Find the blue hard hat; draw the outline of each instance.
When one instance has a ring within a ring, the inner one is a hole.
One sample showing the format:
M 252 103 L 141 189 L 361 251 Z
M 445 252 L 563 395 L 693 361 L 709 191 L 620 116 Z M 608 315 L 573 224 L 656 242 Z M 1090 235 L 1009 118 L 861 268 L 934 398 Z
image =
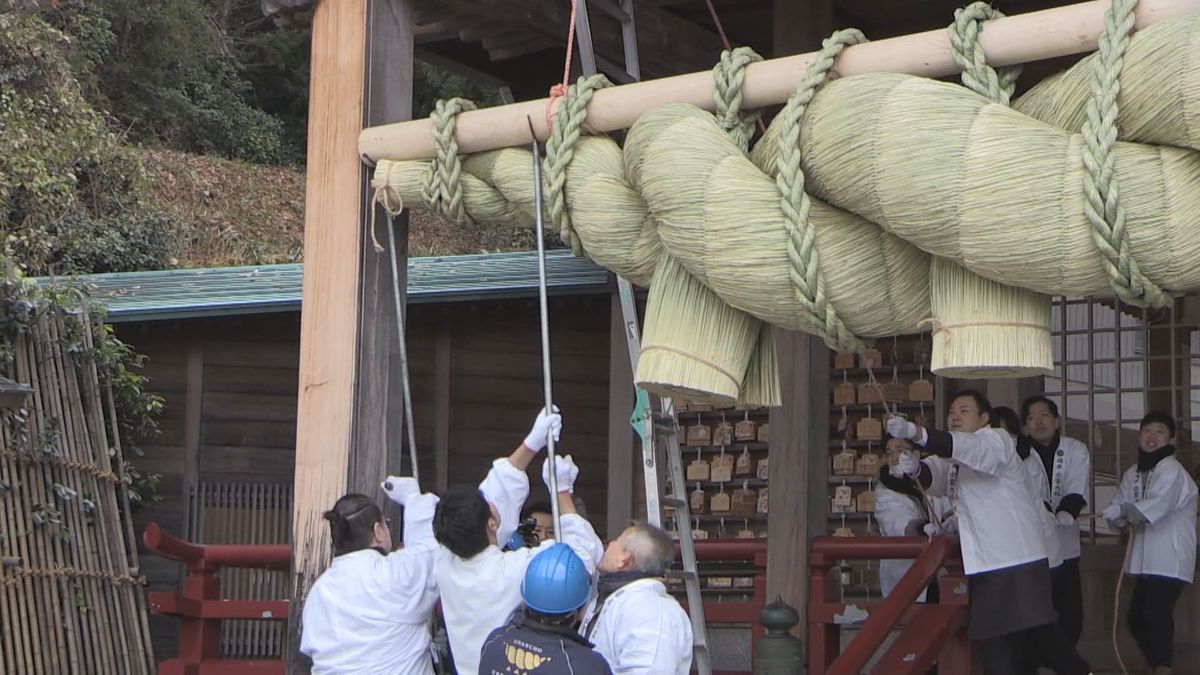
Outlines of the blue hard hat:
M 566 544 L 556 543 L 536 555 L 527 566 L 521 589 L 522 599 L 527 607 L 543 614 L 566 614 L 583 606 L 589 600 L 591 589 L 591 577 L 580 557 Z

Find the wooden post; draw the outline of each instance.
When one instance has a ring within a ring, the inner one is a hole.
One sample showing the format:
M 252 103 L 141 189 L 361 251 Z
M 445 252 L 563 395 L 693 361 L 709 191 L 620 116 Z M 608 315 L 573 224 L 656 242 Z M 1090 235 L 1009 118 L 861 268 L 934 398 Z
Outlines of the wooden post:
M 344 0 L 318 3 L 313 18 L 305 224 L 305 246 L 293 528 L 293 584 L 289 623 L 288 672 L 306 673 L 310 664 L 299 656 L 300 618 L 307 590 L 329 561 L 328 532 L 320 514 L 349 490 L 377 496 L 376 484 L 388 468 L 389 446 L 398 450 L 399 424 L 385 425 L 400 395 L 394 384 L 392 349 L 396 339 L 388 258 L 373 251 L 366 225 L 371 212 L 367 176 L 356 151 L 357 136 L 368 121 L 396 121 L 408 116 L 411 103 L 412 29 L 410 0 Z M 398 222 L 398 244 L 407 240 L 404 220 Z M 345 224 L 357 222 L 356 237 L 345 236 Z M 386 242 L 386 231 L 379 229 L 378 239 Z M 384 227 L 388 220 L 377 219 L 376 228 Z
M 826 521 L 829 466 L 828 439 L 830 353 L 819 338 L 803 333 L 786 331 L 775 328 L 783 406 L 770 409 L 771 441 L 768 483 L 772 488 L 769 493 L 767 580 L 767 598 L 781 597 L 798 611 L 803 619 L 799 625 L 806 626 L 809 546 L 812 538 L 826 534 Z
M 435 488 L 439 491 L 445 491 L 449 485 L 449 440 L 451 424 L 452 349 L 453 345 L 449 319 L 444 317 L 438 322 L 435 351 L 435 370 L 434 385 L 435 407 L 435 430 L 434 434 L 436 475 Z
M 184 432 L 182 502 L 184 506 L 182 523 L 185 532 L 189 532 L 193 521 L 197 520 L 198 513 L 193 512 L 193 491 L 198 487 L 203 401 L 203 383 L 204 355 L 202 338 L 194 337 L 189 342 L 187 355 L 186 400 Z M 198 503 L 195 508 L 199 511 Z
M 807 626 L 808 567 L 805 563 L 812 538 L 825 534 L 829 469 L 828 424 L 830 397 L 830 351 L 815 337 L 802 333 L 785 331 L 775 328 L 783 406 L 770 409 L 771 436 L 769 470 L 769 501 L 767 599 L 781 597 L 801 614 L 800 627 Z M 773 55 L 777 57 L 817 48 L 832 28 L 832 2 L 828 0 L 774 0 L 774 32 Z
M 624 322 L 618 294 L 611 295 L 609 351 L 610 359 L 609 386 L 607 528 L 607 538 L 615 538 L 626 526 L 633 517 L 632 489 L 636 480 L 634 435 L 630 420 L 635 400 L 633 377 L 631 370 Z

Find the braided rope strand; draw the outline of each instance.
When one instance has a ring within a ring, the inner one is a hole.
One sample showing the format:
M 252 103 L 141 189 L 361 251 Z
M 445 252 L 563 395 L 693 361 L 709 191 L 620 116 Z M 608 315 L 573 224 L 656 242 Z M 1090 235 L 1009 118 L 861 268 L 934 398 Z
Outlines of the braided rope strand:
M 955 20 L 948 30 L 954 59 L 957 65 L 962 68 L 961 80 L 966 87 L 992 101 L 1009 106 L 1022 68 L 1018 65 L 996 69 L 987 63 L 987 57 L 978 39 L 985 21 L 1002 18 L 1004 14 L 985 2 L 976 2 L 955 11 Z
M 755 125 L 761 117 L 763 111 L 757 110 L 746 113 L 742 111 L 743 99 L 742 89 L 745 78 L 745 70 L 751 63 L 762 61 L 763 57 L 748 47 L 740 47 L 722 51 L 720 61 L 713 67 L 714 87 L 713 99 L 717 110 L 716 117 L 719 124 L 733 139 L 744 152 L 748 152 Z
M 784 119 L 779 145 L 781 149 L 777 162 L 776 184 L 781 197 L 780 202 L 785 218 L 790 266 L 789 273 L 798 302 L 810 316 L 814 330 L 832 349 L 858 352 L 865 348 L 863 342 L 849 331 L 826 296 L 815 239 L 815 230 L 809 221 L 811 202 L 805 190 L 805 178 L 801 163 L 800 138 L 800 123 L 819 86 L 830 78 L 836 59 L 846 47 L 867 41 L 865 37 L 857 28 L 838 31 L 823 42 L 822 48 L 780 114 Z
M 1105 26 L 1099 41 L 1099 57 L 1096 61 L 1082 134 L 1083 139 L 1082 158 L 1085 169 L 1084 180 L 1085 213 L 1092 226 L 1093 240 L 1100 252 L 1114 293 L 1124 302 L 1138 306 L 1162 307 L 1172 302 L 1171 296 L 1144 275 L 1133 256 L 1125 221 L 1125 212 L 1121 205 L 1119 184 L 1115 171 L 1115 146 L 1118 134 L 1118 97 L 1120 90 L 1120 77 L 1134 24 L 1137 0 L 1115 0 L 1105 15 Z
M 430 114 L 437 151 L 435 158 L 431 163 L 423 195 L 431 210 L 441 216 L 457 223 L 470 223 L 463 201 L 461 178 L 462 167 L 458 152 L 458 145 L 455 137 L 456 117 L 460 112 L 476 109 L 476 104 L 460 97 L 436 101 L 435 110 Z
M 612 86 L 609 81 L 602 73 L 581 78 L 569 88 L 553 120 L 551 135 L 546 144 L 545 173 L 546 205 L 551 221 L 562 239 L 578 257 L 584 255 L 582 243 L 576 235 L 567 206 L 566 190 L 567 170 L 574 156 L 574 148 L 581 136 L 582 129 L 587 117 L 587 108 L 596 90 Z

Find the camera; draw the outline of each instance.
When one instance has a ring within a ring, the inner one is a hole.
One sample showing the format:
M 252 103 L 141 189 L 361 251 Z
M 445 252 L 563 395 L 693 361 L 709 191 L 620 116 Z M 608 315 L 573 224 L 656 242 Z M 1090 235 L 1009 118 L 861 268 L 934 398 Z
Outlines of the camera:
M 519 525 L 504 547 L 503 551 L 510 551 L 517 550 L 521 548 L 536 548 L 541 542 L 539 537 L 536 533 L 537 522 L 535 518 L 530 517 L 523 520 Z

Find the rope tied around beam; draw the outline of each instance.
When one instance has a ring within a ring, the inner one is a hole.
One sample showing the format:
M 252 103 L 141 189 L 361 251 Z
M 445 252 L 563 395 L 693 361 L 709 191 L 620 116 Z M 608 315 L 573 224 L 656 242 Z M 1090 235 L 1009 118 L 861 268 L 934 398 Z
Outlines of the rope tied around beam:
M 744 152 L 748 152 L 755 128 L 762 114 L 761 110 L 742 112 L 743 98 L 742 88 L 745 78 L 745 70 L 751 63 L 762 61 L 763 57 L 749 47 L 739 47 L 722 51 L 720 61 L 713 67 L 714 88 L 713 99 L 717 109 L 716 116 L 718 123 L 733 139 Z
M 1115 0 L 1105 14 L 1105 25 L 1099 40 L 1099 56 L 1096 60 L 1082 133 L 1083 145 L 1085 212 L 1093 228 L 1093 239 L 1104 259 L 1104 266 L 1115 294 L 1124 302 L 1138 306 L 1162 307 L 1172 302 L 1171 296 L 1144 275 L 1132 254 L 1125 212 L 1120 203 L 1120 190 L 1115 171 L 1115 147 L 1118 136 L 1118 96 L 1120 92 L 1120 78 L 1134 25 L 1137 0 Z
M 438 215 L 457 223 L 470 222 L 464 206 L 461 180 L 462 166 L 458 151 L 458 143 L 455 137 L 456 117 L 460 112 L 476 109 L 476 105 L 469 100 L 457 97 L 438 101 L 430 117 L 433 127 L 437 153 L 429 168 L 423 196 L 430 207 Z
M 563 242 L 567 244 L 576 256 L 584 256 L 583 244 L 576 235 L 568 210 L 566 193 L 567 169 L 574 157 L 574 151 L 587 117 L 587 108 L 596 90 L 611 86 L 611 82 L 601 73 L 578 78 L 577 83 L 569 87 L 552 121 L 551 135 L 545 146 L 546 156 L 544 160 L 545 171 L 546 207 L 552 222 Z
M 948 31 L 955 63 L 962 68 L 961 81 L 967 88 L 989 99 L 1005 106 L 1009 105 L 1022 69 L 1020 65 L 1005 67 L 998 70 L 987 63 L 987 57 L 978 39 L 986 21 L 1005 17 L 1003 13 L 984 2 L 976 2 L 955 11 L 955 20 Z
M 776 182 L 788 237 L 789 274 L 797 301 L 807 313 L 814 333 L 822 338 L 828 346 L 836 351 L 861 352 L 865 347 L 863 341 L 849 331 L 827 297 L 815 243 L 815 229 L 809 221 L 811 201 L 805 190 L 805 176 L 801 164 L 800 135 L 801 121 L 818 88 L 833 76 L 836 59 L 846 47 L 868 41 L 858 29 L 843 29 L 824 40 L 816 58 L 809 66 L 801 83 L 780 114 L 783 126 L 778 159 Z
M 110 470 L 106 470 L 90 463 L 67 459 L 57 455 L 44 453 L 10 450 L 0 451 L 0 458 L 21 462 L 37 464 L 45 464 L 60 467 L 74 472 L 89 475 L 116 485 L 128 484 L 129 480 Z
M 105 581 L 115 586 L 132 585 L 146 585 L 147 581 L 145 575 L 117 574 L 96 570 L 84 570 L 76 567 L 66 566 L 58 566 L 51 568 L 33 568 L 22 566 L 14 566 L 0 580 L 0 588 L 15 585 L 24 579 L 55 579 L 59 578 L 72 579 L 85 579 Z

